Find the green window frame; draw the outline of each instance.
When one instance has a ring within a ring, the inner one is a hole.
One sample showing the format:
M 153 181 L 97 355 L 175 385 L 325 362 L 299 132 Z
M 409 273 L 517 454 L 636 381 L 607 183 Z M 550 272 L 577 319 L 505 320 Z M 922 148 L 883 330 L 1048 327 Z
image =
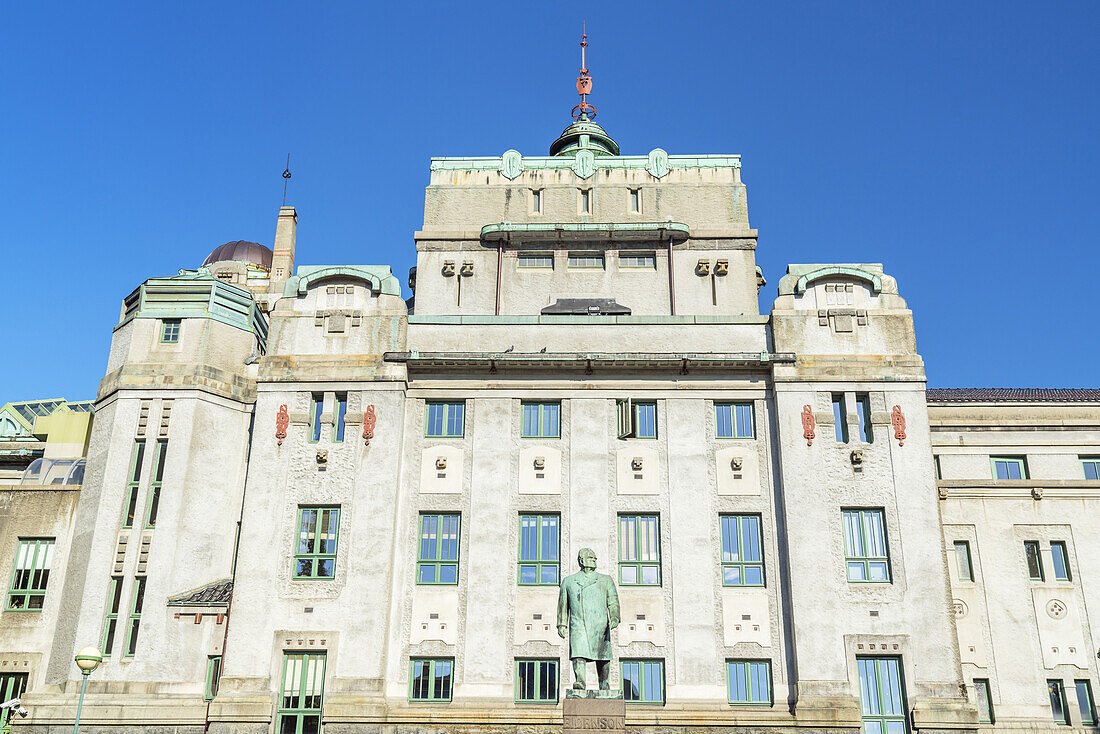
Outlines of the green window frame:
M 457 513 L 421 513 L 419 517 L 419 537 L 416 584 L 421 585 L 457 585 L 459 576 L 459 561 L 461 530 L 461 515 Z
M 1047 679 L 1048 694 L 1051 707 L 1052 717 L 1055 723 L 1061 725 L 1070 725 L 1069 712 L 1064 685 L 1061 680 Z
M 1025 480 L 1029 478 L 1026 460 L 1024 457 L 991 457 L 991 461 L 992 477 L 997 480 Z
M 617 438 L 657 439 L 657 406 L 655 401 L 638 401 L 631 399 L 618 399 L 616 403 L 617 429 Z
M 619 532 L 619 584 L 625 586 L 661 586 L 660 531 L 659 514 L 620 514 L 618 518 Z
M 844 523 L 845 557 L 848 582 L 853 583 L 891 583 L 891 578 L 884 511 L 880 509 L 842 509 Z
M 619 268 L 635 269 L 656 270 L 656 258 L 655 253 L 651 252 L 637 253 L 619 253 Z
M 310 420 L 310 443 L 316 443 L 320 441 L 322 430 L 322 420 L 324 397 L 323 393 L 311 393 Z
M 207 657 L 207 665 L 204 692 L 204 700 L 208 701 L 212 700 L 217 696 L 220 679 L 222 660 L 222 655 L 212 655 Z
M 665 698 L 664 661 L 651 659 L 628 659 L 620 661 L 621 679 L 625 703 L 634 704 L 664 705 Z
M 1100 457 L 1081 457 L 1082 469 L 1085 480 L 1092 481 L 1096 481 L 1100 480 Z
M 452 701 L 453 686 L 454 658 L 411 658 L 410 663 L 410 679 L 409 702 L 448 702 Z
M 339 506 L 300 506 L 298 514 L 298 534 L 294 559 L 294 579 L 334 579 L 339 528 L 340 510 Z
M 297 653 L 284 652 L 282 680 L 278 711 L 278 734 L 317 734 L 320 730 L 326 662 L 326 652 Z
M 1076 698 L 1081 716 L 1082 724 L 1087 725 L 1095 725 L 1097 721 L 1095 706 L 1090 681 L 1086 679 L 1077 679 L 1075 683 Z
M 132 528 L 136 519 L 141 472 L 143 465 L 146 444 L 146 440 L 136 440 L 132 451 L 125 503 L 123 510 L 122 529 L 128 529 Z
M 871 408 L 869 395 L 865 393 L 856 395 L 856 401 L 858 425 L 858 433 L 860 442 L 869 444 L 874 442 L 873 428 L 871 421 Z
M 738 659 L 740 660 L 726 660 L 727 700 L 732 705 L 772 705 L 771 669 L 769 660 Z
M 430 401 L 426 403 L 425 437 L 434 438 L 462 438 L 464 434 L 465 401 L 453 402 Z
M 1051 541 L 1051 546 L 1052 564 L 1055 580 L 1068 582 L 1072 580 L 1067 547 L 1065 541 Z
M 181 330 L 181 319 L 163 319 L 161 322 L 161 328 L 160 343 L 165 344 L 175 344 L 179 342 Z
M 603 253 L 591 252 L 570 252 L 568 255 L 567 264 L 569 268 L 582 269 L 590 269 L 601 270 L 605 268 L 605 258 Z
M 29 674 L 25 672 L 7 672 L 0 674 L 0 698 L 4 702 L 21 697 L 26 690 Z M 13 710 L 9 708 L 0 710 L 0 731 L 9 732 L 8 723 Z
M 519 254 L 517 258 L 517 267 L 525 269 L 553 269 L 554 265 L 554 258 L 553 253 L 537 252 Z
M 1045 574 L 1041 553 L 1040 545 L 1038 541 L 1024 541 L 1025 562 L 1027 567 L 1029 579 L 1035 581 L 1045 581 Z
M 953 543 L 957 572 L 958 581 L 969 582 L 974 580 L 972 562 L 969 541 L 963 540 L 958 540 Z
M 140 621 L 146 588 L 147 576 L 136 576 L 132 596 L 132 600 L 123 658 L 131 658 L 135 656 L 140 626 Z
M 860 683 L 860 699 L 863 734 L 905 734 L 908 730 L 906 716 L 907 711 L 899 657 L 864 657 L 860 656 L 857 660 Z
M 521 438 L 560 438 L 560 418 L 561 406 L 560 402 L 534 402 L 522 401 L 521 406 L 522 415 Z
M 559 696 L 559 661 L 555 659 L 521 658 L 515 661 L 515 703 L 552 704 L 557 704 Z
M 145 525 L 147 529 L 155 528 L 158 514 L 168 442 L 167 440 L 158 440 L 154 448 L 153 469 L 153 474 L 147 501 Z
M 990 688 L 989 679 L 977 678 L 973 680 L 978 713 L 978 721 L 982 724 L 991 724 L 995 723 L 995 718 L 993 705 Z
M 740 515 L 724 514 L 719 516 L 722 547 L 721 563 L 723 586 L 732 587 L 765 587 L 764 560 L 762 550 L 761 515 Z
M 106 659 L 111 657 L 116 633 L 122 598 L 123 576 L 112 576 L 109 582 L 104 629 L 101 647 L 103 657 Z
M 834 429 L 835 439 L 837 443 L 848 443 L 849 439 L 845 398 L 842 393 L 836 393 L 832 395 L 832 406 L 834 422 Z
M 560 581 L 560 514 L 519 514 L 518 584 L 522 586 L 558 586 Z
M 340 443 L 344 441 L 346 427 L 345 423 L 348 404 L 348 398 L 347 393 L 335 393 L 336 407 L 333 438 L 334 443 Z
M 716 439 L 750 439 L 754 437 L 753 403 L 715 403 Z
M 10 611 L 42 611 L 54 553 L 55 538 L 19 538 L 15 555 L 6 609 Z

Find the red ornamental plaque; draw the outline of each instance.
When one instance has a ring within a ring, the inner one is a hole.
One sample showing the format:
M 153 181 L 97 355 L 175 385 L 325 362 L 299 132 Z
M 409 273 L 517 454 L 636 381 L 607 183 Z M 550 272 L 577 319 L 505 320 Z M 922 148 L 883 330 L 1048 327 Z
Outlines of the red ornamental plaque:
M 363 422 L 364 426 L 363 431 L 363 437 L 365 441 L 365 445 L 369 445 L 371 440 L 374 436 L 374 430 L 376 423 L 376 418 L 374 404 L 366 406 Z
M 278 440 L 278 445 L 282 446 L 283 440 L 287 435 L 287 430 L 289 423 L 289 418 L 287 410 L 287 405 L 284 404 L 279 407 L 276 419 L 276 431 L 275 435 Z
M 895 405 L 892 410 L 891 419 L 894 430 L 894 434 L 899 443 L 899 446 L 903 446 L 906 435 L 906 423 L 903 414 L 899 405 Z
M 815 436 L 815 419 L 810 405 L 805 405 L 801 414 L 804 431 L 804 437 L 807 441 L 807 445 L 810 447 Z

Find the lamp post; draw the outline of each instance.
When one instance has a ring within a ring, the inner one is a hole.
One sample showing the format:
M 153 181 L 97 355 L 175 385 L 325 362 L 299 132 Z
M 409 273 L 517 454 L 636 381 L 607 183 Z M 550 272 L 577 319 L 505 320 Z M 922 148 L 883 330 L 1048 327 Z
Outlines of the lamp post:
M 102 662 L 102 655 L 98 649 L 93 646 L 89 646 L 80 650 L 76 655 L 74 659 L 82 674 L 82 682 L 76 717 L 74 724 L 74 734 L 78 734 L 79 730 L 79 725 L 86 685 L 88 677 Z

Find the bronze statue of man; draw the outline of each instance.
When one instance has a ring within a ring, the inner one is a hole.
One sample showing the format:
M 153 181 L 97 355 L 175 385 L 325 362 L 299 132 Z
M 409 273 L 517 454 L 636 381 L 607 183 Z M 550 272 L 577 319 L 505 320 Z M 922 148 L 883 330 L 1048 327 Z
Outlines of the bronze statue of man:
M 610 662 L 612 657 L 610 633 L 621 622 L 619 601 L 613 578 L 596 571 L 596 554 L 588 547 L 578 553 L 578 560 L 581 570 L 565 578 L 560 585 L 557 616 L 557 630 L 560 637 L 565 638 L 568 629 L 569 649 L 575 677 L 573 689 L 586 690 L 587 662 L 592 661 L 596 663 L 600 691 L 609 689 Z

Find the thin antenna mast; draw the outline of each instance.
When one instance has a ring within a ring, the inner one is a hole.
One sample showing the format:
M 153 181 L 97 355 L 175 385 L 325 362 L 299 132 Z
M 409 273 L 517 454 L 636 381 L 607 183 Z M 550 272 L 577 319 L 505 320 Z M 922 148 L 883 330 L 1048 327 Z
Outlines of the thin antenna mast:
M 573 118 L 578 121 L 582 119 L 594 119 L 596 115 L 596 108 L 587 103 L 586 99 L 592 90 L 592 80 L 586 65 L 586 50 L 587 46 L 586 23 L 582 22 L 581 57 L 581 64 L 577 81 L 577 91 L 581 98 L 581 103 L 575 106 L 572 111 Z
M 286 197 L 287 189 L 287 185 L 292 176 L 289 167 L 290 154 L 288 154 L 287 159 L 286 167 L 282 175 L 284 179 L 284 190 L 283 197 L 282 206 L 285 206 Z

